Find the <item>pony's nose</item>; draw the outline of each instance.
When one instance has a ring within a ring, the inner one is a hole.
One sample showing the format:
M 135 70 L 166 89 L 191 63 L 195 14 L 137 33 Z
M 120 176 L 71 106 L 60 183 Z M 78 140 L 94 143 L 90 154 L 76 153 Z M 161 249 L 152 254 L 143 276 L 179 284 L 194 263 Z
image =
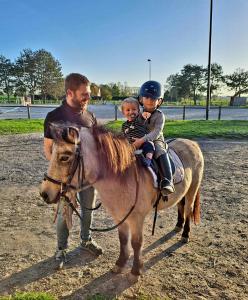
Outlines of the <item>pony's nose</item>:
M 47 193 L 45 192 L 41 192 L 40 195 L 46 203 L 50 202 L 48 200 L 49 198 Z

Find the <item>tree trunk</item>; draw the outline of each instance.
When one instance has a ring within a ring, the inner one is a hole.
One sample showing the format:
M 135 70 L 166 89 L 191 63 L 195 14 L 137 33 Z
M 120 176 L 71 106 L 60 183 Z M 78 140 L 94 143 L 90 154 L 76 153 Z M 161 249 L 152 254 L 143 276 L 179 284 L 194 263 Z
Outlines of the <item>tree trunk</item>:
M 196 105 L 196 93 L 194 89 L 194 96 L 193 97 L 195 107 Z
M 234 102 L 234 98 L 236 97 L 232 96 L 231 95 L 230 100 L 229 106 L 233 106 Z

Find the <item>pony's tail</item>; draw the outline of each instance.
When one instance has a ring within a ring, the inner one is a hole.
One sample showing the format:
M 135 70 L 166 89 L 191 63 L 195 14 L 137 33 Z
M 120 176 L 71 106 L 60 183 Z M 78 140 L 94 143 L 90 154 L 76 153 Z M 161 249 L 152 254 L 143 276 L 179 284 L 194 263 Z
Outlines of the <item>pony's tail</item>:
M 194 224 L 196 225 L 200 223 L 200 212 L 201 208 L 200 203 L 200 190 L 198 189 L 195 199 L 193 212 L 193 216 Z

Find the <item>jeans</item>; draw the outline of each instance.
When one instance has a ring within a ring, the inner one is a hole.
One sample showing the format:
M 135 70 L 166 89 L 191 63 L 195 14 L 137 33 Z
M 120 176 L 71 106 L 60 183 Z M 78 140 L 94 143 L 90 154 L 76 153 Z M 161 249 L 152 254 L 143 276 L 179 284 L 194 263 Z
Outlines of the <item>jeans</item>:
M 91 227 L 93 211 L 88 210 L 85 208 L 91 208 L 95 206 L 95 201 L 96 197 L 94 188 L 92 187 L 91 187 L 78 193 L 79 203 L 80 201 L 81 212 L 81 216 L 83 220 L 80 220 L 80 224 L 81 234 L 80 232 L 81 239 L 87 241 L 91 239 L 90 231 L 89 228 Z M 60 205 L 58 213 L 56 226 L 57 238 L 57 245 L 59 250 L 67 249 L 68 245 L 69 230 L 63 217 L 63 205 Z

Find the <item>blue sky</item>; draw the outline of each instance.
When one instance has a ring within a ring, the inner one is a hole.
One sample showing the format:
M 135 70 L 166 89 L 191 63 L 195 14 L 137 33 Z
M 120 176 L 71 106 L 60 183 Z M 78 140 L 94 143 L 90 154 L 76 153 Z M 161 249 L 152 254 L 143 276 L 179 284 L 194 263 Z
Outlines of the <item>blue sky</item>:
M 66 1 L 62 0 L 0 0 L 0 54 L 14 60 L 25 47 L 34 50 L 43 48 L 51 52 L 60 62 L 65 75 L 71 72 L 79 72 L 88 76 L 91 81 L 96 83 L 127 82 L 129 86 L 139 86 L 148 79 L 148 65 L 147 58 L 152 58 L 152 79 L 165 83 L 166 77 L 177 72 L 187 63 L 207 65 L 208 53 L 209 10 L 210 0 L 93 0 L 89 1 L 79 0 Z M 212 49 L 212 62 L 217 62 L 222 65 L 225 73 L 230 73 L 239 67 L 248 70 L 248 38 L 247 34 L 248 24 L 248 0 L 213 0 L 213 26 Z

